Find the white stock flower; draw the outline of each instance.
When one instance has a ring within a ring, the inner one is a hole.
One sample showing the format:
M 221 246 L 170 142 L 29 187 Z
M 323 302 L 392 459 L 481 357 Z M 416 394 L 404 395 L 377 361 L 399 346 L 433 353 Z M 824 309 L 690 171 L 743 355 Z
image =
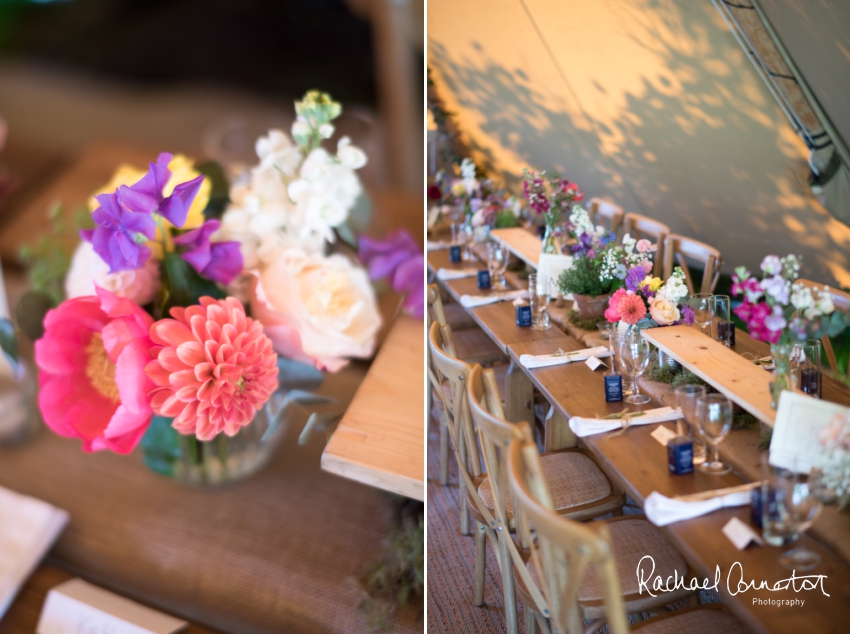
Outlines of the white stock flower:
M 325 123 L 320 125 L 318 129 L 319 135 L 322 139 L 329 139 L 333 134 L 335 129 L 333 125 L 329 123 Z
M 303 116 L 298 116 L 292 126 L 292 136 L 299 145 L 305 144 L 309 138 L 311 133 L 311 129 L 309 124 Z
M 795 308 L 803 310 L 810 308 L 814 303 L 814 299 L 810 289 L 807 287 L 799 283 L 792 284 L 792 290 L 790 298 L 790 302 Z
M 463 158 L 460 168 L 462 177 L 465 180 L 474 180 L 476 175 L 476 167 L 473 161 L 468 158 Z
M 258 138 L 255 145 L 256 154 L 260 159 L 260 168 L 266 169 L 276 167 L 289 176 L 294 174 L 301 160 L 301 152 L 299 147 L 295 145 L 283 131 L 276 129 L 271 129 L 267 136 Z
M 351 144 L 350 138 L 346 136 L 339 140 L 337 148 L 337 156 L 341 164 L 351 169 L 358 169 L 366 165 L 367 161 L 366 154 L 359 148 Z

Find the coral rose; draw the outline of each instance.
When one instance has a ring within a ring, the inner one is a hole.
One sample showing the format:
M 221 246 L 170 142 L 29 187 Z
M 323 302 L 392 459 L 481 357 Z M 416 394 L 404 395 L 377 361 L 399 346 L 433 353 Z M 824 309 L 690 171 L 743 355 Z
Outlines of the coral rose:
M 346 364 L 349 357 L 368 358 L 372 355 L 381 321 L 374 292 L 365 270 L 352 264 L 349 259 L 341 255 L 324 256 L 317 254 L 308 254 L 298 249 L 291 249 L 284 252 L 281 258 L 259 271 L 251 304 L 252 315 L 261 322 L 279 354 L 299 360 L 310 360 L 319 369 L 337 371 Z
M 661 326 L 665 326 L 673 324 L 681 319 L 681 315 L 677 305 L 664 297 L 657 296 L 649 299 L 649 311 L 653 320 Z
M 253 419 L 254 413 L 262 407 L 277 388 L 277 358 L 270 341 L 263 333 L 261 324 L 247 316 L 241 302 L 231 297 L 221 300 L 202 296 L 200 305 L 171 308 L 172 318 L 159 320 L 151 327 L 151 337 L 158 346 L 153 349 L 156 359 L 147 364 L 146 371 L 157 387 L 150 391 L 151 406 L 156 414 L 174 418 L 172 425 L 181 434 L 195 434 L 199 440 L 210 440 L 221 432 L 233 436 Z
M 145 375 L 145 366 L 151 360 L 149 329 L 154 320 L 136 304 L 98 287 L 97 294 L 67 300 L 48 313 L 44 320 L 45 334 L 35 345 L 35 358 L 40 371 L 39 407 L 46 424 L 60 436 L 81 438 L 85 452 L 108 449 L 124 454 L 131 452 L 147 429 L 153 414 L 146 394 L 154 385 Z
M 645 317 L 647 311 L 643 299 L 639 296 L 628 292 L 621 298 L 617 307 L 617 311 L 622 321 L 627 324 L 633 325 Z

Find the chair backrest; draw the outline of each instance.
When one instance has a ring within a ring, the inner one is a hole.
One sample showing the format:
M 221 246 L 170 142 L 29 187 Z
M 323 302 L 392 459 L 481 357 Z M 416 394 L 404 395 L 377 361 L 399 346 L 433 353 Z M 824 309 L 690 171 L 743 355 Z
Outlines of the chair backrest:
M 447 353 L 451 356 L 456 356 L 456 349 L 450 327 L 447 322 L 439 288 L 435 283 L 428 286 L 426 296 L 428 307 L 428 322 L 429 328 L 432 323 L 436 323 L 440 324 L 443 346 Z
M 589 201 L 588 208 L 588 216 L 594 226 L 602 225 L 608 230 L 618 234 L 623 222 L 624 213 L 622 209 L 617 205 L 599 198 L 594 198 Z
M 690 293 L 713 293 L 720 275 L 722 260 L 721 253 L 715 248 L 691 238 L 676 234 L 669 234 L 666 239 L 664 250 L 664 265 L 663 274 L 665 281 L 671 275 L 675 266 L 681 266 L 685 274 L 687 287 Z M 701 286 L 699 292 L 694 288 L 691 274 L 686 259 L 695 260 L 704 266 Z
M 557 515 L 554 511 L 551 495 L 543 473 L 542 463 L 530 429 L 526 423 L 519 423 L 519 437 L 512 442 L 508 452 L 507 473 L 515 505 L 515 513 L 525 517 L 516 530 L 536 530 L 540 556 L 532 558 L 537 577 L 541 582 L 548 606 L 553 632 L 572 633 L 584 631 L 581 610 L 577 598 L 580 585 L 588 566 L 593 565 L 600 581 L 610 632 L 614 634 L 627 634 L 628 628 L 608 530 L 605 525 L 582 524 Z
M 447 353 L 441 333 L 440 325 L 435 321 L 431 326 L 429 334 L 429 348 L 438 379 L 446 378 L 451 386 L 452 404 L 444 403 L 447 412 L 449 433 L 456 450 L 456 456 L 461 478 L 465 483 L 479 511 L 486 517 L 491 514 L 481 500 L 473 480 L 482 475 L 481 460 L 470 414 L 467 392 L 467 385 L 472 368 L 469 364 Z M 440 393 L 445 397 L 441 388 Z
M 479 434 L 484 462 L 489 479 L 497 517 L 506 527 L 509 523 L 506 504 L 509 493 L 505 473 L 505 461 L 508 447 L 517 434 L 516 427 L 505 419 L 495 375 L 492 369 L 483 370 L 481 366 L 477 364 L 472 367 L 468 382 L 467 393 L 473 423 Z
M 624 215 L 622 235 L 630 234 L 634 239 L 647 239 L 656 244 L 657 248 L 654 258 L 653 275 L 661 277 L 664 258 L 664 244 L 666 237 L 670 234 L 670 230 L 668 226 L 651 218 L 630 212 Z
M 831 288 L 825 285 L 820 285 L 812 281 L 804 279 L 797 280 L 810 289 L 814 295 L 828 293 L 836 309 L 846 313 L 850 311 L 850 294 L 838 289 Z M 831 341 L 826 334 L 821 340 L 823 349 L 828 361 L 833 378 L 840 379 L 841 375 L 838 366 L 837 361 Z

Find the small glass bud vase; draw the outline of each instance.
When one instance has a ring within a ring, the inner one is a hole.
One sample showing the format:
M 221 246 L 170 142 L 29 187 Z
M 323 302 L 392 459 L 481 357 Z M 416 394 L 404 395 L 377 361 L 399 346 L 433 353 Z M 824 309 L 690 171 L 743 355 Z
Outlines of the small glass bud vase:
M 774 365 L 773 376 L 773 380 L 771 390 L 771 406 L 774 410 L 778 407 L 779 399 L 782 391 L 794 391 L 795 382 L 792 371 L 792 361 L 795 349 L 794 344 L 771 344 L 771 352 Z
M 37 407 L 37 383 L 34 370 L 25 360 L 21 359 L 13 366 L 4 355 L 0 355 L 0 445 L 4 446 L 20 444 L 32 438 L 40 428 L 40 418 Z
M 559 255 L 562 253 L 560 240 L 558 237 L 555 225 L 547 223 L 546 226 L 542 242 L 542 254 L 554 254 Z

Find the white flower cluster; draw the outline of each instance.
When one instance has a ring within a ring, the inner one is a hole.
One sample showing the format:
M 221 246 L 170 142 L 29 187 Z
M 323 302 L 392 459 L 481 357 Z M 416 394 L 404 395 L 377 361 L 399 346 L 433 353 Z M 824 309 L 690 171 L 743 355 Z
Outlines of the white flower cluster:
M 596 233 L 596 229 L 593 225 L 586 210 L 578 205 L 574 205 L 568 221 L 575 227 L 574 232 L 577 237 L 584 233 L 595 235 Z
M 479 184 L 476 178 L 476 165 L 470 158 L 464 158 L 460 166 L 463 188 L 468 196 L 472 196 L 478 191 Z
M 333 228 L 344 224 L 363 189 L 355 171 L 367 163 L 366 153 L 353 145 L 347 136 L 339 140 L 335 157 L 320 146 L 320 142 L 333 134 L 333 126 L 322 118 L 316 119 L 308 109 L 305 114 L 300 114 L 291 129 L 295 144 L 282 130 L 270 130 L 268 136 L 260 138 L 255 145 L 260 162 L 251 171 L 249 184 L 233 186 L 230 193 L 232 203 L 222 217 L 222 226 L 215 239 L 240 241 L 246 270 L 275 262 L 287 247 L 297 247 L 310 252 L 321 252 L 325 241 L 334 242 Z
M 825 484 L 834 490 L 842 508 L 850 502 L 850 412 L 834 416 L 831 422 L 819 432 L 820 441 L 824 449 L 819 465 L 823 472 Z
M 811 289 L 798 281 L 791 286 L 790 303 L 795 308 L 802 311 L 805 318 L 810 320 L 815 319 L 823 315 L 831 314 L 835 309 L 831 296 L 828 292 L 828 287 L 824 287 L 823 291 L 814 286 L 814 294 Z
M 689 292 L 686 284 L 684 271 L 680 267 L 676 267 L 670 277 L 658 292 L 657 296 L 665 298 L 670 301 L 677 304 L 681 302 L 687 296 Z

